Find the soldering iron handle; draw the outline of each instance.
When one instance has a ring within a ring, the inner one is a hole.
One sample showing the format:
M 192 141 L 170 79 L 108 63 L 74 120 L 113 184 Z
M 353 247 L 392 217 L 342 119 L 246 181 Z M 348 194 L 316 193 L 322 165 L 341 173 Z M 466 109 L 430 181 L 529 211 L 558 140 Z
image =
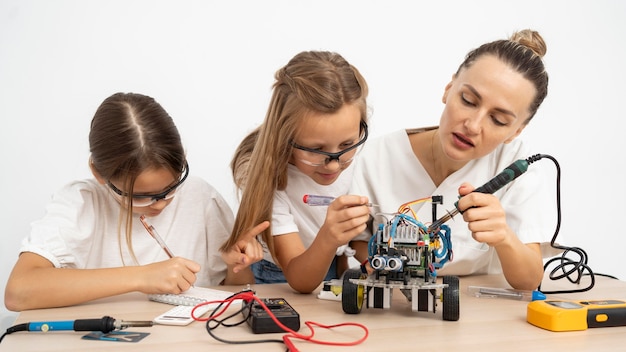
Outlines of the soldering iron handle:
M 539 160 L 542 156 L 540 155 L 535 155 L 525 160 L 521 159 L 516 161 L 511 164 L 485 184 L 475 189 L 474 192 L 489 194 L 492 194 L 527 171 L 529 163 Z M 428 228 L 428 233 L 431 233 L 439 228 L 444 223 L 460 212 L 464 212 L 458 208 L 458 201 L 454 203 L 455 209 L 449 212 L 431 224 Z
M 100 331 L 106 333 L 110 332 L 115 330 L 115 319 L 109 316 L 105 316 L 100 319 L 79 319 L 75 320 L 74 325 L 74 331 Z
M 493 194 L 501 188 L 525 172 L 526 172 L 529 164 L 527 160 L 521 159 L 511 164 L 507 167 L 500 173 L 490 180 L 490 181 L 474 190 L 474 192 Z
M 23 331 L 41 331 L 41 332 L 69 330 L 78 331 L 99 331 L 107 333 L 116 329 L 116 320 L 109 316 L 105 316 L 100 319 L 83 319 L 59 321 L 47 321 L 31 322 L 12 327 L 10 332 Z

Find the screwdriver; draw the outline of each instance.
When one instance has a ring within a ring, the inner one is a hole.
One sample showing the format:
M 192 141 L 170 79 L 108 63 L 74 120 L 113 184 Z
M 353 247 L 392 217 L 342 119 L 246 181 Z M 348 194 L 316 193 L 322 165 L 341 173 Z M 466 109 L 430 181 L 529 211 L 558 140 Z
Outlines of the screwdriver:
M 475 297 L 498 298 L 527 301 L 543 300 L 547 299 L 546 298 L 545 294 L 537 290 L 527 291 L 529 290 L 519 290 L 503 288 L 486 287 L 474 286 L 468 286 L 468 292 Z
M 303 196 L 303 202 L 311 206 L 328 206 L 335 198 L 336 197 L 329 196 L 313 195 L 307 194 Z M 378 205 L 370 203 L 366 203 L 368 204 L 363 204 L 369 207 L 378 206 Z
M 528 159 L 521 159 L 514 162 L 485 184 L 473 191 L 476 192 L 488 194 L 492 194 L 527 171 L 529 163 Z M 455 208 L 451 211 L 447 211 L 447 214 L 443 216 L 429 226 L 427 230 L 428 233 L 432 233 L 443 224 L 459 213 L 458 204 L 458 200 L 455 204 Z M 533 159 L 529 162 L 535 161 Z

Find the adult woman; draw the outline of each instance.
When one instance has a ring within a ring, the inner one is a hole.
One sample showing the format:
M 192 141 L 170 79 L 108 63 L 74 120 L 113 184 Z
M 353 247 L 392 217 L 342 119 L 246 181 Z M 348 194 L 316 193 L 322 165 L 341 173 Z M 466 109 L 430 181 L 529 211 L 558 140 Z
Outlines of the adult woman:
M 549 192 L 543 191 L 543 178 L 536 176 L 541 170 L 533 165 L 527 173 L 493 195 L 471 192 L 475 188 L 486 182 L 514 161 L 531 156 L 529 150 L 517 137 L 533 117 L 547 94 L 548 77 L 542 59 L 547 47 L 538 32 L 530 30 L 521 30 L 508 39 L 487 43 L 470 52 L 445 88 L 442 101 L 445 105 L 439 126 L 398 131 L 370 142 L 361 152 L 350 193 L 366 195 L 386 212 L 403 204 L 430 195 L 443 195 L 445 209 L 451 209 L 456 201 L 466 224 L 456 219 L 447 223 L 452 228 L 453 260 L 445 265 L 438 273 L 461 275 L 496 272 L 501 269 L 509 283 L 515 288 L 535 289 L 544 277 L 540 244 L 549 241 L 552 224 L 546 207 L 554 203 Z M 420 219 L 431 219 L 431 207 L 422 205 L 415 210 Z

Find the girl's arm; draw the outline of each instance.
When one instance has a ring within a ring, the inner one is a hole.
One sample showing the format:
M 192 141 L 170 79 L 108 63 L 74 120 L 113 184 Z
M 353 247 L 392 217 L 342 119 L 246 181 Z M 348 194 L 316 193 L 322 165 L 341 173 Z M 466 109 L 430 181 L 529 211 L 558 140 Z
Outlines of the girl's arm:
M 305 248 L 297 232 L 273 237 L 274 245 L 277 259 L 290 286 L 300 293 L 309 293 L 319 286 L 326 275 L 335 256 L 338 247 L 348 243 L 355 237 L 365 230 L 366 224 L 369 217 L 369 208 L 365 205 L 368 201 L 366 197 L 348 195 L 339 197 L 329 205 L 326 218 L 316 237 L 309 248 Z
M 5 305 L 9 310 L 16 311 L 32 309 L 58 307 L 74 305 L 97 299 L 130 292 L 139 291 L 145 293 L 179 293 L 189 289 L 196 279 L 196 274 L 200 269 L 200 265 L 190 260 L 178 257 L 164 261 L 147 265 L 100 269 L 83 269 L 55 268 L 50 261 L 39 255 L 29 252 L 24 252 L 19 257 L 8 279 L 5 291 Z
M 305 248 L 300 238 L 298 233 L 290 233 L 273 237 L 274 244 L 277 255 L 277 260 L 290 286 L 297 291 L 301 293 L 309 293 L 319 286 L 326 275 L 335 256 L 337 246 L 325 241 L 318 236 L 313 242 L 309 248 Z
M 229 249 L 221 253 L 222 258 L 227 265 L 227 271 L 226 276 L 222 284 L 227 285 L 255 284 L 255 277 L 249 267 L 253 263 L 263 259 L 263 248 L 255 237 L 266 230 L 270 225 L 269 221 L 264 221 L 241 236 L 239 240 Z

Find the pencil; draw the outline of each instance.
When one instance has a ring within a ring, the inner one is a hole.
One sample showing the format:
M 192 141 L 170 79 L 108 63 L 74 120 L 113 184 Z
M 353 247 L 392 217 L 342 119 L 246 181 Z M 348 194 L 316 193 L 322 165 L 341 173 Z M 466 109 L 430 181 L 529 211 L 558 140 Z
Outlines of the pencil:
M 160 236 L 154 227 L 148 223 L 145 217 L 145 215 L 141 215 L 140 220 L 147 231 L 157 242 L 169 257 L 173 259 L 174 255 Z

